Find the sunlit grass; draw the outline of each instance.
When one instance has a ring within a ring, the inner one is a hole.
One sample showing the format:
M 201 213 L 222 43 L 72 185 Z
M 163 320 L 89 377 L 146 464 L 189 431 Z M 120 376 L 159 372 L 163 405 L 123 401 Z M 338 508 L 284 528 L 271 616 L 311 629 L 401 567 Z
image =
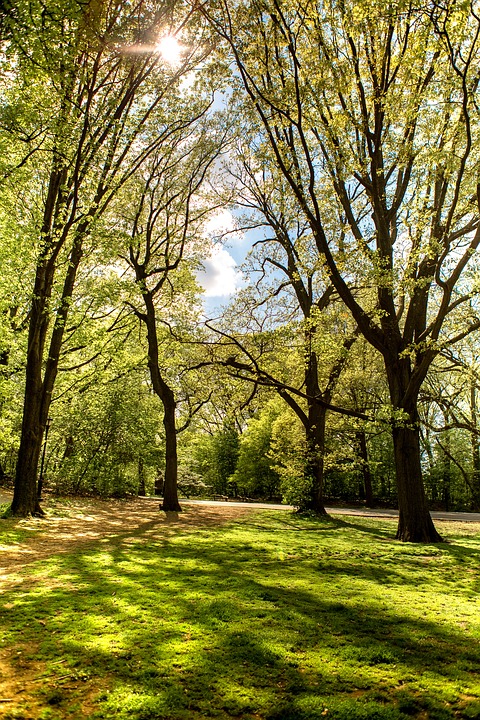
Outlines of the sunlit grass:
M 184 528 L 167 535 L 160 527 L 157 533 L 109 541 L 74 554 L 58 555 L 34 565 L 24 583 L 3 597 L 2 647 L 23 650 L 42 665 L 38 673 L 49 677 L 47 684 L 35 683 L 5 718 L 95 718 L 189 720 L 238 717 L 247 720 L 312 720 L 328 717 L 340 720 L 382 720 L 480 718 L 480 678 L 479 527 L 469 524 L 440 526 L 449 544 L 425 546 L 395 543 L 392 522 L 369 519 L 307 519 L 285 513 L 260 512 L 224 527 Z M 82 705 L 82 690 L 91 692 L 88 715 Z

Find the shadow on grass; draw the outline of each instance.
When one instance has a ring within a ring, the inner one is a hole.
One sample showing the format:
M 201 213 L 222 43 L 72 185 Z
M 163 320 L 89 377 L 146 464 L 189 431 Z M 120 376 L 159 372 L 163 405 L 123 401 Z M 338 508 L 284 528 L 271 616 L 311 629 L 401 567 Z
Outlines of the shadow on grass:
M 412 556 L 410 557 L 404 553 L 402 563 L 403 568 L 408 565 L 412 567 L 418 566 L 418 558 L 424 559 L 438 557 L 441 553 L 451 557 L 452 564 L 462 567 L 475 573 L 480 564 L 480 548 L 466 545 L 457 539 L 450 538 L 445 542 L 441 543 L 423 544 L 398 543 L 399 548 L 409 548 Z M 332 518 L 338 528 L 349 528 L 369 537 L 392 541 L 392 545 L 398 545 L 393 535 L 389 533 L 387 529 L 378 526 L 374 527 L 349 520 Z M 480 592 L 480 578 L 478 577 L 473 589 L 475 593 Z M 414 585 L 418 582 L 415 577 L 410 580 Z M 377 576 L 378 581 L 382 582 L 381 572 Z M 409 582 L 406 578 L 404 582 Z
M 396 518 L 386 521 L 382 519 L 380 522 L 388 522 L 392 527 L 381 527 L 378 522 L 373 528 L 371 525 L 365 525 L 359 522 L 356 522 L 350 518 L 346 519 L 337 516 L 330 519 L 339 528 L 350 528 L 367 535 L 381 539 L 397 542 L 395 537 L 397 526 Z
M 415 585 L 415 577 L 407 578 L 402 568 L 385 572 L 367 547 L 360 556 L 352 542 L 338 548 L 337 536 L 349 523 L 321 519 L 322 549 L 306 542 L 299 525 L 277 520 L 274 524 L 238 525 L 234 527 L 160 536 L 155 524 L 147 523 L 136 533 L 118 533 L 114 542 L 81 553 L 54 557 L 41 570 L 51 578 L 21 595 L 5 596 L 6 618 L 14 630 L 10 640 L 28 640 L 39 645 L 39 659 L 46 663 L 63 658 L 69 667 L 88 676 L 110 678 L 113 691 L 100 699 L 97 717 L 182 720 L 215 717 L 264 718 L 268 720 L 319 720 L 325 716 L 342 720 L 400 720 L 413 716 L 435 718 L 474 717 L 474 700 L 465 704 L 454 690 L 462 676 L 466 684 L 480 661 L 480 650 L 466 630 L 415 615 L 415 608 L 407 610 L 390 593 L 382 594 L 382 584 L 389 584 L 388 590 Z M 68 700 L 68 692 L 58 700 L 60 718 Z

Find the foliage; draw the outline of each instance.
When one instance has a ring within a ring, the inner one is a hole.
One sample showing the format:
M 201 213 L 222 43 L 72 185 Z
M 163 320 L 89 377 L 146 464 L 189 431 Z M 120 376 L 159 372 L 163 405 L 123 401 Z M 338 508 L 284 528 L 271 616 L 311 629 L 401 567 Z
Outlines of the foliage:
M 405 540 L 440 540 L 428 513 L 422 477 L 417 395 L 437 354 L 480 327 L 477 305 L 478 250 L 480 243 L 478 176 L 479 159 L 477 138 L 480 129 L 476 101 L 480 19 L 471 5 L 433 6 L 430 13 L 407 5 L 379 2 L 367 12 L 364 4 L 280 2 L 211 3 L 204 12 L 229 49 L 244 96 L 245 127 L 256 126 L 250 149 L 283 175 L 282 185 L 301 214 L 301 224 L 307 226 L 318 262 L 324 265 L 334 289 L 353 318 L 358 331 L 383 358 L 393 415 L 392 428 L 400 516 L 398 536 Z M 394 423 L 400 411 L 409 423 Z M 349 270 L 357 266 L 360 275 Z
M 247 425 L 240 436 L 239 451 L 234 473 L 230 476 L 230 482 L 237 490 L 240 495 L 268 499 L 278 498 L 279 492 L 279 476 L 274 466 L 270 452 L 273 427 L 280 413 L 278 401 L 270 401 L 260 412 L 248 420 Z
M 189 436 L 180 436 L 181 482 L 187 491 L 283 498 L 297 506 L 307 505 L 314 486 L 312 458 L 323 473 L 327 495 L 348 500 L 363 499 L 362 470 L 368 466 L 375 498 L 383 502 L 403 501 L 394 480 L 393 430 L 422 430 L 417 469 L 423 468 L 427 501 L 451 509 L 480 508 L 480 372 L 478 368 L 479 213 L 478 18 L 471 6 L 456 2 L 422 8 L 380 1 L 370 8 L 365 3 L 215 2 L 193 9 L 181 2 L 123 4 L 59 0 L 48 7 L 37 0 L 10 0 L 0 18 L 0 378 L 0 478 L 14 474 L 24 413 L 27 424 L 35 418 L 36 453 L 46 450 L 46 485 L 59 491 L 134 493 L 146 479 L 148 491 L 166 454 L 157 405 L 143 370 L 154 357 L 134 319 L 145 320 L 144 298 L 154 299 L 150 326 L 156 339 L 157 368 L 171 392 L 172 433 L 189 427 Z M 216 323 L 202 328 L 200 290 L 194 275 L 209 249 L 204 227 L 212 213 L 228 206 L 252 247 L 244 266 L 246 285 Z M 165 63 L 156 50 L 157 33 L 180 28 L 184 54 L 178 65 Z M 327 417 L 326 431 L 319 421 L 318 399 L 372 419 Z M 228 112 L 211 107 L 212 93 L 223 86 Z M 359 456 L 358 434 L 364 431 L 368 458 Z M 48 415 L 53 418 L 46 448 L 41 441 Z M 25 364 L 34 363 L 23 399 Z M 282 410 L 269 395 L 274 389 L 287 404 Z M 319 432 L 312 451 L 312 430 Z
M 212 462 L 210 470 L 214 490 L 219 493 L 228 494 L 230 489 L 230 484 L 231 477 L 235 470 L 238 457 L 240 440 L 239 439 L 239 433 L 232 421 L 226 420 L 223 425 L 223 428 L 213 435 L 211 441 L 211 456 Z
M 101 378 L 89 388 L 90 392 L 85 396 L 76 394 L 57 408 L 50 433 L 48 458 L 46 466 L 47 487 L 58 493 L 71 492 L 76 494 L 93 493 L 104 495 L 123 496 L 127 493 L 138 494 L 140 481 L 139 468 L 145 473 L 149 492 L 153 494 L 153 481 L 163 463 L 164 450 L 161 439 L 161 415 L 158 403 L 151 393 L 144 378 L 143 387 L 138 378 L 144 374 L 137 372 L 109 383 L 105 377 Z
M 276 419 L 273 424 L 270 450 L 269 454 L 274 468 L 280 477 L 280 486 L 283 500 L 287 503 L 298 507 L 303 505 L 310 492 L 311 486 L 309 478 L 305 475 L 306 449 L 305 435 L 299 420 L 291 410 L 285 409 Z

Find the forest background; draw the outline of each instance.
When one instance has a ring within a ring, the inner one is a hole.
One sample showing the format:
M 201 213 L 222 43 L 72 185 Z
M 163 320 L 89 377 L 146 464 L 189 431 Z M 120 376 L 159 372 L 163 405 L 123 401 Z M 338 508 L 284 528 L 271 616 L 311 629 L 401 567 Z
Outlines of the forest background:
M 325 499 L 399 505 L 398 539 L 439 541 L 428 508 L 439 506 L 451 510 L 480 509 L 478 247 L 480 232 L 478 72 L 480 19 L 474 2 L 429 3 L 421 10 L 406 1 L 369 3 L 217 2 L 213 3 L 29 1 L 4 3 L 1 19 L 0 187 L 0 473 L 14 484 L 13 514 L 41 514 L 41 492 L 117 495 L 162 491 L 164 510 L 179 510 L 178 492 L 281 500 L 322 515 Z M 237 286 L 227 302 L 207 301 L 215 274 L 226 287 Z M 246 255 L 235 272 L 233 251 Z

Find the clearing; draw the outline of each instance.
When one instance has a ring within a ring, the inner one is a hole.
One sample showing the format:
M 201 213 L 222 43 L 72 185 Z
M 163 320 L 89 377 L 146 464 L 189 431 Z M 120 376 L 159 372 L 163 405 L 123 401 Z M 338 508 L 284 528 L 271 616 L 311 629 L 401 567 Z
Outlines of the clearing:
M 480 718 L 480 602 L 480 525 L 476 523 L 437 523 L 449 542 L 441 545 L 411 545 L 394 542 L 395 521 L 366 518 L 305 518 L 283 511 L 189 505 L 182 514 L 163 514 L 152 500 L 137 499 L 129 501 L 49 500 L 47 520 L 4 520 L 0 522 L 1 571 L 0 717 L 6 720 L 51 720 L 98 718 L 125 720 L 199 720 L 205 718 L 256 720 L 384 720 Z

